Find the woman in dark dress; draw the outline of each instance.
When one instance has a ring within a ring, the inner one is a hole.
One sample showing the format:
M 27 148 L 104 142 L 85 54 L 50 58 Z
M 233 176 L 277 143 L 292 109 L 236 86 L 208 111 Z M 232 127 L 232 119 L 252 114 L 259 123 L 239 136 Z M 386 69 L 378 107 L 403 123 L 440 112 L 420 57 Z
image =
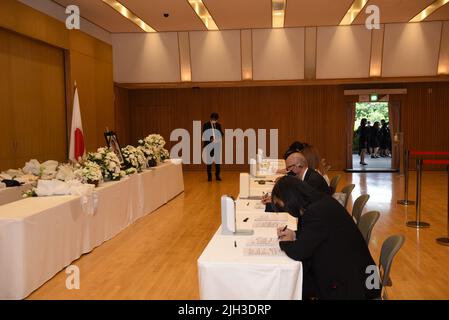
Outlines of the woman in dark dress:
M 370 139 L 372 144 L 373 152 L 371 155 L 371 158 L 379 158 L 379 150 L 380 144 L 382 137 L 381 138 L 382 133 L 380 130 L 380 123 L 377 121 L 376 121 L 371 129 L 370 133 L 371 135 Z
M 365 155 L 367 151 L 368 145 L 369 132 L 369 128 L 365 125 L 367 125 L 367 119 L 363 118 L 357 131 L 357 133 L 359 136 L 359 146 L 360 164 L 363 165 L 367 165 L 364 160 L 365 160 Z
M 375 265 L 368 248 L 358 228 L 348 213 L 336 200 L 329 196 L 316 191 L 305 183 L 294 177 L 287 176 L 280 179 L 276 184 L 272 192 L 273 202 L 277 210 L 287 212 L 298 219 L 298 231 L 279 229 L 280 247 L 290 258 L 303 262 L 303 299 L 374 299 L 380 297 L 380 289 L 369 289 L 366 284 L 370 275 L 367 268 Z

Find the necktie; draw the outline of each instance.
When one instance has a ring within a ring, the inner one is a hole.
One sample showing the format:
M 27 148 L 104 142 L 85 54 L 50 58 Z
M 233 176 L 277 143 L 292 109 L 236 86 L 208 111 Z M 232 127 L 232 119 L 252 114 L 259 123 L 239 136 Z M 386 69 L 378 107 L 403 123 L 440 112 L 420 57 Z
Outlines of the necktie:
M 213 137 L 214 143 L 216 141 L 215 128 L 215 127 L 214 123 L 211 123 L 212 127 L 213 132 L 212 130 Z

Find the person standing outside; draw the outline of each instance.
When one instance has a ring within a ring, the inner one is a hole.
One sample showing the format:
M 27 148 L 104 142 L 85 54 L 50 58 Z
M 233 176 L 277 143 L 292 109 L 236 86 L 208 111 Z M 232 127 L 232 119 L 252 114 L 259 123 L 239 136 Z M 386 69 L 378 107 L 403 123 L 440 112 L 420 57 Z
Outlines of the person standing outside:
M 360 164 L 363 165 L 367 165 L 367 163 L 365 163 L 365 155 L 367 151 L 368 140 L 369 136 L 369 130 L 367 126 L 367 119 L 363 118 L 360 123 L 360 125 L 357 131 L 357 133 L 359 136 L 359 146 Z

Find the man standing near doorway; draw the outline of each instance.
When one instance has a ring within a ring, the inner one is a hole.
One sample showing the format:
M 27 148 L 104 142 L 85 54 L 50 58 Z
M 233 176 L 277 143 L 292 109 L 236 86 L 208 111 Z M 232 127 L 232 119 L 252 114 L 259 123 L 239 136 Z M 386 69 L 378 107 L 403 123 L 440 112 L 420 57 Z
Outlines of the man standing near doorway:
M 213 112 L 210 117 L 210 121 L 206 122 L 203 126 L 203 135 L 208 129 L 212 132 L 210 140 L 204 142 L 204 147 L 205 147 L 212 143 L 219 143 L 223 134 L 222 128 L 220 123 L 218 123 L 219 116 L 217 112 Z M 207 168 L 208 182 L 212 181 L 212 163 L 215 163 L 215 175 L 217 181 L 221 181 L 220 173 L 221 169 L 220 161 L 217 162 L 217 158 L 220 159 L 220 157 L 215 155 L 215 148 L 211 150 L 211 151 L 207 158 L 208 158 Z

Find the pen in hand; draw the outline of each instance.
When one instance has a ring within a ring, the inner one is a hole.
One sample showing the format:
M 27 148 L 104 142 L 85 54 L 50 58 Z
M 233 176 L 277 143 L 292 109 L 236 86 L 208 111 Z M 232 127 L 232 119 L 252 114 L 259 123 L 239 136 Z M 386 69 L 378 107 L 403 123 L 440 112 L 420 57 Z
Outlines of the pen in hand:
M 283 232 L 287 229 L 288 225 L 284 225 L 286 226 L 280 231 Z M 279 236 L 278 239 L 279 241 L 281 238 L 281 236 Z

